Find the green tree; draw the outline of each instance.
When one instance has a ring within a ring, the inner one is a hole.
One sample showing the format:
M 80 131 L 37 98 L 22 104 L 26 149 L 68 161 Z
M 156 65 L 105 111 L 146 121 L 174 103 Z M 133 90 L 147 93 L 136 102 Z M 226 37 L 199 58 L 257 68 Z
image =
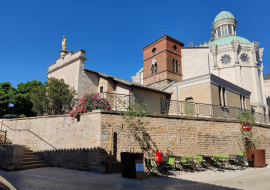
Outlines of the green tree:
M 11 86 L 10 82 L 2 82 L 4 83 L 0 83 L 0 119 L 3 115 L 7 114 L 11 114 L 11 109 L 10 105 L 12 102 L 11 100 L 16 91 L 14 87 Z
M 17 91 L 15 95 L 14 95 L 12 99 L 12 103 L 14 104 L 13 108 L 13 112 L 17 115 L 24 115 L 28 117 L 35 116 L 36 114 L 36 112 L 32 111 L 33 105 L 34 104 L 30 101 L 31 91 L 35 88 L 43 85 L 40 81 L 32 80 L 34 81 L 29 81 L 25 83 L 21 83 L 17 85 Z
M 146 151 L 150 149 L 150 145 L 151 137 L 146 130 L 146 127 L 150 124 L 148 123 L 150 122 L 145 119 L 148 113 L 149 115 L 150 113 L 151 112 L 147 110 L 147 105 L 143 103 L 139 104 L 138 103 L 132 104 L 134 103 L 129 103 L 129 105 L 126 111 L 122 111 L 120 112 L 124 121 L 127 125 L 127 129 L 131 132 L 137 142 L 139 142 L 140 148 L 144 151 Z
M 39 86 L 33 89 L 31 93 L 31 101 L 33 104 L 33 111 L 37 112 L 38 115 L 54 115 L 65 114 L 69 112 L 74 106 L 77 101 L 78 100 L 74 97 L 76 96 L 76 91 L 67 84 L 66 84 L 61 80 L 59 80 L 55 78 L 48 78 L 48 79 L 43 86 Z

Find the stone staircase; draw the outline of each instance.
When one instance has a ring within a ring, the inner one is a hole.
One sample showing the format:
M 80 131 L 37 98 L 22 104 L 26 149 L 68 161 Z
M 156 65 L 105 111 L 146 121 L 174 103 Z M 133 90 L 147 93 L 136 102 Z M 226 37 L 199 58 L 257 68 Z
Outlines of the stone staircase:
M 40 157 L 34 152 L 29 148 L 24 145 L 22 146 L 25 148 L 23 161 L 22 165 L 22 169 L 29 169 L 33 168 L 48 167 L 52 165 L 49 163 L 45 163 L 43 159 L 43 158 Z

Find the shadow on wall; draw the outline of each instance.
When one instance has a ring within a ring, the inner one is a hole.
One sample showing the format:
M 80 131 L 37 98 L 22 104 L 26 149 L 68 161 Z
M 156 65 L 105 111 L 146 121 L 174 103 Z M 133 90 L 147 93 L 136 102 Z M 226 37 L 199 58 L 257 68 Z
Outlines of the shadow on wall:
M 37 154 L 41 157 L 45 159 L 43 160 L 50 163 L 55 167 L 61 167 L 71 169 L 87 171 L 98 173 L 102 174 L 109 173 L 109 156 L 105 149 L 99 148 L 100 147 L 96 148 L 90 148 L 70 149 L 66 149 L 52 150 L 38 151 Z M 112 172 L 117 172 L 121 171 L 121 166 L 120 162 L 117 162 L 115 156 L 113 156 L 112 159 Z

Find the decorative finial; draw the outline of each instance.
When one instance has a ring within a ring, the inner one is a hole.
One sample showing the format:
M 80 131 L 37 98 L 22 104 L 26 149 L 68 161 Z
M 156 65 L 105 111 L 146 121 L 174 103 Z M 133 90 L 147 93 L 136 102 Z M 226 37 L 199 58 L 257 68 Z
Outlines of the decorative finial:
M 224 11 L 223 7 L 222 10 L 223 11 Z
M 63 49 L 61 50 L 66 50 L 66 39 L 64 35 L 63 38 L 62 43 L 62 47 Z
M 162 31 L 161 29 L 162 35 L 163 37 L 164 28 Z

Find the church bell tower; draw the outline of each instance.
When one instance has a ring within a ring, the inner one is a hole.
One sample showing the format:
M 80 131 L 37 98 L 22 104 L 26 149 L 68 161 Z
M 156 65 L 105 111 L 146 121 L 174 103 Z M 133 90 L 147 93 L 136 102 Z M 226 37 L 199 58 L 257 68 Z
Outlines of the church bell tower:
M 181 49 L 185 44 L 169 36 L 166 35 L 141 49 L 144 51 L 143 52 L 143 71 L 144 73 L 143 84 L 152 87 L 159 89 L 163 88 L 165 86 L 173 81 L 178 81 L 182 80 L 182 74 L 181 53 Z

